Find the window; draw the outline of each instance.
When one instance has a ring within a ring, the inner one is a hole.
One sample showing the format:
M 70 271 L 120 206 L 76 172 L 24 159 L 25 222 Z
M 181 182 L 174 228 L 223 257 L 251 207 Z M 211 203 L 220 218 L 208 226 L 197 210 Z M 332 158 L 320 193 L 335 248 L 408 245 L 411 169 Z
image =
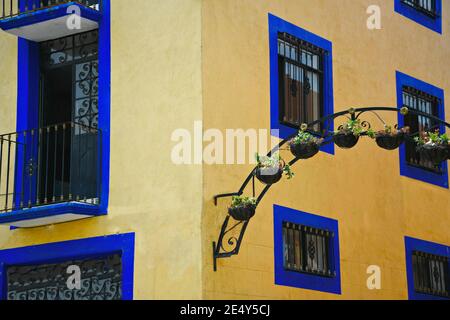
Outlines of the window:
M 269 35 L 271 91 L 271 124 L 272 134 L 282 139 L 286 139 L 295 134 L 303 123 L 310 123 L 332 113 L 334 108 L 333 103 L 332 43 L 314 34 L 270 14 L 269 15 Z M 328 121 L 321 125 L 316 125 L 313 129 L 319 132 L 334 130 L 334 121 Z M 334 154 L 334 144 L 328 144 L 320 150 Z
M 438 98 L 416 89 L 408 86 L 403 86 L 403 101 L 405 106 L 411 109 L 416 110 L 439 118 L 438 107 L 439 103 Z M 438 173 L 441 173 L 441 166 L 436 166 L 432 162 L 428 162 L 420 157 L 420 155 L 416 150 L 416 145 L 414 141 L 408 141 L 406 144 L 406 161 L 408 165 L 415 166 Z M 432 131 L 439 129 L 439 125 L 431 119 L 426 117 L 409 114 L 405 118 L 405 125 L 410 127 L 412 133 L 421 132 Z
M 409 237 L 405 237 L 406 271 L 407 275 L 408 291 L 409 299 L 414 300 L 441 300 L 450 299 L 450 247 L 445 245 L 422 240 Z
M 412 258 L 414 281 L 414 288 L 417 293 L 428 294 L 450 298 L 450 289 L 449 266 L 449 258 L 444 256 L 440 256 L 418 251 L 413 251 Z
M 0 250 L 0 299 L 5 300 L 133 300 L 133 285 L 135 233 L 128 233 L 51 243 L 26 247 Z M 79 266 L 81 273 L 81 289 L 67 287 L 67 281 L 74 272 L 69 269 L 70 266 Z
M 296 38 L 286 33 L 280 33 L 278 40 L 278 53 L 280 78 L 279 82 L 280 114 L 280 122 L 298 129 L 302 123 L 310 123 L 321 118 L 323 114 L 323 57 L 325 51 L 309 43 Z M 321 128 L 319 124 L 314 129 L 319 132 Z
M 55 34 L 47 29 L 36 29 L 34 18 L 28 27 L 32 34 L 39 35 L 38 40 L 32 41 L 25 37 L 18 37 L 18 85 L 17 108 L 17 132 L 2 139 L 3 151 L 12 146 L 18 146 L 7 155 L 15 162 L 1 179 L 7 179 L 9 184 L 0 182 L 2 186 L 0 201 L 1 210 L 0 223 L 18 227 L 34 227 L 61 221 L 67 221 L 107 214 L 109 194 L 109 177 L 111 73 L 110 14 L 110 0 L 95 1 L 83 0 L 83 4 L 95 6 L 101 2 L 101 16 L 97 11 L 81 6 L 99 19 L 95 24 L 89 24 L 89 31 L 61 32 L 68 29 L 50 22 L 55 17 L 44 15 L 48 10 L 35 11 L 47 26 L 56 29 Z M 15 28 L 23 29 L 18 24 L 30 15 L 25 15 L 11 21 Z M 7 161 L 6 157 L 1 161 Z
M 331 267 L 330 260 L 330 242 L 334 234 L 327 230 L 313 228 L 288 222 L 283 222 L 283 240 L 284 266 L 286 270 L 308 273 L 322 276 L 333 277 L 335 274 Z
M 436 10 L 436 0 L 401 0 L 402 3 L 407 5 L 413 8 L 419 12 L 431 17 L 431 18 L 435 18 L 439 15 L 438 14 Z
M 400 14 L 438 33 L 442 33 L 442 0 L 395 0 L 395 11 Z
M 399 109 L 405 106 L 411 109 L 419 111 L 437 117 L 441 119 L 445 119 L 444 97 L 444 91 L 437 87 L 403 73 L 397 71 L 396 75 L 397 89 L 397 105 Z M 446 162 L 436 166 L 422 159 L 416 151 L 416 146 L 414 141 L 408 141 L 399 148 L 400 166 L 400 174 L 406 177 L 418 180 L 445 188 L 449 188 L 448 175 L 448 166 Z M 426 117 L 409 114 L 405 117 L 399 114 L 398 119 L 399 127 L 410 126 L 412 134 L 424 130 L 434 130 L 439 129 L 444 133 L 445 127 L 436 123 L 430 119 Z
M 275 205 L 274 210 L 274 225 L 275 271 L 275 284 L 280 285 L 332 293 L 341 294 L 339 250 L 338 222 L 335 220 Z
M 67 261 L 55 264 L 15 265 L 7 267 L 7 300 L 122 300 L 122 294 L 121 290 L 122 284 L 122 258 L 120 253 L 104 257 Z M 71 274 L 67 272 L 70 266 L 76 266 L 80 268 L 81 274 L 81 289 L 72 289 L 67 286 L 67 282 L 68 278 Z

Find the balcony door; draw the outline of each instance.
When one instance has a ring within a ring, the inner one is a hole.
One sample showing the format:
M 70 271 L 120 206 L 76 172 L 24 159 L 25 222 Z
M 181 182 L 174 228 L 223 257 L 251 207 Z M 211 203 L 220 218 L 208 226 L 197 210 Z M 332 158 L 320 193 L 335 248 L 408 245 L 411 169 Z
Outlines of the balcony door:
M 37 196 L 37 204 L 47 204 L 71 201 L 82 201 L 98 204 L 98 147 L 99 139 L 97 127 L 98 121 L 98 30 L 40 43 L 40 67 L 41 71 L 39 125 L 39 151 L 36 175 L 38 189 Z

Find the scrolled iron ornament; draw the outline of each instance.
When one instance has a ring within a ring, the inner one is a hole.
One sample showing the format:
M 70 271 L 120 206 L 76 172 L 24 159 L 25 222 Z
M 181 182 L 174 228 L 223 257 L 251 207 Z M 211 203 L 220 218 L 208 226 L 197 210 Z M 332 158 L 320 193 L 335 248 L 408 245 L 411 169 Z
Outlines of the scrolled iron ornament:
M 445 127 L 450 128 L 450 124 L 435 116 L 416 110 L 411 110 L 406 107 L 400 109 L 392 107 L 378 107 L 356 108 L 351 107 L 345 111 L 335 113 L 324 117 L 308 124 L 302 124 L 299 129 L 304 131 L 319 124 L 327 128 L 320 132 L 312 132 L 316 135 L 320 136 L 325 141 L 320 145 L 324 146 L 333 142 L 334 133 L 330 131 L 330 127 L 336 118 L 341 117 L 345 117 L 350 120 L 357 120 L 364 114 L 369 112 L 376 115 L 383 125 L 385 130 L 388 126 L 378 112 L 393 112 L 400 113 L 403 117 L 411 114 L 428 118 Z M 217 260 L 221 258 L 227 258 L 238 254 L 249 220 L 235 225 L 230 228 L 228 227 L 231 217 L 227 215 L 222 226 L 217 243 L 213 241 L 213 254 L 214 270 L 217 270 Z M 252 182 L 253 193 L 255 196 L 255 184 L 254 173 L 256 169 L 254 168 L 244 181 L 239 191 L 233 193 L 219 194 L 214 197 L 214 202 L 217 206 L 218 199 L 242 195 L 247 187 Z M 268 156 L 279 150 L 284 150 L 282 147 L 298 134 L 296 133 L 282 141 L 269 152 Z M 272 185 L 265 185 L 257 198 L 256 208 L 270 189 Z M 360 135 L 369 135 L 369 130 L 372 130 L 372 124 L 366 120 L 361 120 L 360 125 L 366 130 Z M 226 237 L 230 231 L 234 229 L 241 225 L 238 236 Z M 409 133 L 405 135 L 405 139 L 413 140 L 411 139 L 419 133 Z M 296 158 L 287 163 L 291 166 L 301 159 Z M 225 250 L 223 243 L 225 241 L 232 247 L 229 249 Z M 344 125 L 339 125 L 338 130 L 344 129 Z M 398 123 L 393 127 L 398 131 Z

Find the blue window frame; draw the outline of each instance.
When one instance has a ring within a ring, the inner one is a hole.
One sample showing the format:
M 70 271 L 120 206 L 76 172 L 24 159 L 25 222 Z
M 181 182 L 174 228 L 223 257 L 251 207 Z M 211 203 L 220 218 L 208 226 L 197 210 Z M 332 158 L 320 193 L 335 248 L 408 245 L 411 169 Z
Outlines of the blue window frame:
M 405 104 L 403 92 L 405 87 L 410 87 L 433 96 L 438 99 L 437 108 L 437 112 L 440 119 L 445 119 L 444 96 L 444 91 L 441 89 L 405 74 L 397 71 L 396 75 L 397 99 L 398 108 L 402 108 Z M 403 176 L 415 179 L 432 184 L 445 188 L 449 188 L 448 173 L 448 166 L 446 162 L 441 165 L 441 172 L 439 173 L 427 170 L 414 166 L 408 164 L 406 160 L 406 148 L 405 144 L 400 147 L 399 155 L 400 153 L 400 174 Z M 404 116 L 399 115 L 398 119 L 399 127 L 405 126 Z M 443 125 L 440 130 L 445 133 L 445 128 Z
M 427 294 L 417 292 L 414 281 L 413 259 L 413 255 L 415 252 L 419 252 L 442 257 L 447 257 L 445 258 L 450 259 L 450 247 L 445 245 L 435 243 L 409 237 L 405 237 L 406 270 L 407 274 L 408 291 L 408 295 L 410 300 L 443 300 L 447 298 L 435 295 Z M 447 272 L 447 278 L 450 273 L 450 268 Z
M 341 294 L 340 256 L 339 251 L 339 244 L 338 221 L 332 219 L 310 214 L 285 207 L 274 205 L 274 233 L 275 267 L 275 284 L 280 285 L 319 291 L 337 294 Z M 283 230 L 284 224 L 288 222 L 293 224 L 305 226 L 311 228 L 330 231 L 333 235 L 329 242 L 329 255 L 330 267 L 335 273 L 330 277 L 294 271 L 285 267 L 284 251 Z
M 102 0 L 102 12 L 99 18 L 98 63 L 98 128 L 101 132 L 101 147 L 100 204 L 96 206 L 73 202 L 49 205 L 42 207 L 37 206 L 31 209 L 8 212 L 0 217 L 0 223 L 11 225 L 18 220 L 25 221 L 42 218 L 47 218 L 68 213 L 81 215 L 94 216 L 107 214 L 109 199 L 110 138 L 111 70 L 111 13 L 110 0 Z M 40 91 L 39 44 L 19 37 L 18 42 L 18 90 L 16 131 L 21 132 L 38 128 L 39 124 L 39 101 Z M 16 179 L 22 175 L 21 168 L 17 168 Z M 20 19 L 16 18 L 12 22 L 21 23 Z
M 442 0 L 421 0 L 417 2 L 414 0 L 395 0 L 394 6 L 396 12 L 438 33 L 442 34 Z
M 298 129 L 286 125 L 280 122 L 280 86 L 279 71 L 278 44 L 279 34 L 285 33 L 297 39 L 308 43 L 318 48 L 324 52 L 322 64 L 323 81 L 321 97 L 322 97 L 322 111 L 324 116 L 334 113 L 333 88 L 332 48 L 332 43 L 325 39 L 305 30 L 269 13 L 269 39 L 270 61 L 270 71 L 271 115 L 271 124 L 272 134 L 282 139 L 286 139 L 296 133 Z M 334 144 L 328 144 L 320 150 L 334 155 Z M 330 131 L 334 131 L 334 122 L 331 121 L 324 126 Z
M 6 270 L 8 266 L 21 265 L 27 265 L 48 264 L 99 257 L 115 253 L 121 253 L 122 261 L 122 300 L 133 300 L 133 294 L 134 253 L 135 241 L 135 233 L 123 234 L 67 241 L 19 248 L 0 250 L 0 299 L 6 299 L 7 287 Z

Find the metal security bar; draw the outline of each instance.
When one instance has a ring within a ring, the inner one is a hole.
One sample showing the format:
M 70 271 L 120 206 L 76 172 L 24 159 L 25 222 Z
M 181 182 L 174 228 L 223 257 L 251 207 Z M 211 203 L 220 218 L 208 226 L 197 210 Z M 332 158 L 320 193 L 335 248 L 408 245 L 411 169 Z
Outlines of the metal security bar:
M 440 103 L 436 97 L 410 87 L 406 86 L 403 89 L 403 97 L 404 105 L 410 109 L 419 111 L 432 116 L 439 117 L 438 107 Z M 441 167 L 436 165 L 425 159 L 422 159 L 421 155 L 416 150 L 416 146 L 415 141 L 411 140 L 406 142 L 405 146 L 406 154 L 406 160 L 409 165 L 418 167 L 441 174 Z M 410 127 L 411 132 L 418 132 L 419 134 L 427 131 L 431 131 L 435 129 L 439 129 L 439 124 L 431 118 L 410 113 L 410 114 L 405 117 L 405 125 Z
M 287 222 L 283 222 L 283 245 L 284 267 L 287 270 L 317 275 L 327 277 L 333 277 L 336 275 L 331 262 L 332 252 L 332 239 L 334 235 L 332 232 Z
M 100 130 L 81 124 L 70 122 L 21 132 L 0 135 L 0 214 L 11 211 L 64 202 L 80 202 L 95 205 L 100 203 L 101 134 Z
M 122 300 L 122 255 L 117 253 L 103 257 L 92 257 L 81 260 L 75 260 L 49 264 L 21 265 L 10 265 L 6 266 L 6 281 L 7 300 L 36 300 L 41 301 L 64 300 Z M 80 289 L 77 288 L 73 289 L 68 287 L 67 283 L 70 276 L 67 272 L 68 268 L 75 265 L 80 267 L 81 275 L 81 282 Z
M 436 18 L 439 16 L 436 9 L 436 0 L 401 0 L 401 2 L 428 16 L 432 18 Z
M 279 76 L 280 118 L 280 122 L 293 127 L 298 128 L 303 123 L 308 123 L 316 120 L 322 117 L 323 113 L 323 55 L 327 53 L 319 48 L 285 33 L 279 33 L 278 40 Z M 320 131 L 320 125 L 316 125 L 316 131 Z
M 1 0 L 0 16 L 0 20 L 17 16 L 33 12 L 40 10 L 49 8 L 66 3 L 73 2 L 80 4 L 98 11 L 101 11 L 102 4 L 102 0 Z
M 450 289 L 449 266 L 449 258 L 444 256 L 439 256 L 417 251 L 414 251 L 412 255 L 414 286 L 416 292 L 446 297 L 450 297 Z

